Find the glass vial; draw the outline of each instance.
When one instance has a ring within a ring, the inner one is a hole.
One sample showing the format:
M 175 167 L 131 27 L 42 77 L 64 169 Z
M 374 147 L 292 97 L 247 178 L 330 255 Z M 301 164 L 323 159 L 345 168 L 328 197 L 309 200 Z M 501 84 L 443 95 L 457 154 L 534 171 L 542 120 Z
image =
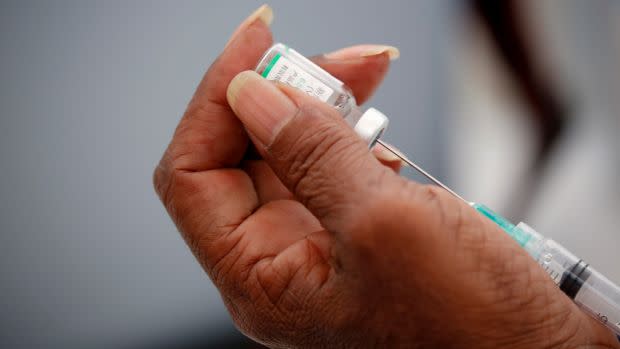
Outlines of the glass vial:
M 268 80 L 280 82 L 300 90 L 332 106 L 338 110 L 348 124 L 368 143 L 372 146 L 384 131 L 388 123 L 387 117 L 373 107 L 362 113 L 356 102 L 351 90 L 342 82 L 296 51 L 281 43 L 277 43 L 267 50 L 257 65 L 255 71 Z

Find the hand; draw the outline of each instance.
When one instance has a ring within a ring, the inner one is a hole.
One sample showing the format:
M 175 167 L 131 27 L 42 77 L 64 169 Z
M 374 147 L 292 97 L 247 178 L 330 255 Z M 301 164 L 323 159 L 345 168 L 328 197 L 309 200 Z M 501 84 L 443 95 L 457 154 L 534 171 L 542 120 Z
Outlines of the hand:
M 184 238 L 219 290 L 239 330 L 258 341 L 272 347 L 332 347 L 535 348 L 618 347 L 615 337 L 566 298 L 527 254 L 496 226 L 440 189 L 404 180 L 388 167 L 398 168 L 397 160 L 378 161 L 334 109 L 294 90 L 268 82 L 250 71 L 273 41 L 268 26 L 271 16 L 269 7 L 262 7 L 239 27 L 222 53 L 203 78 L 154 176 L 155 188 Z M 315 61 L 351 87 L 360 103 L 367 99 L 380 82 L 389 66 L 390 49 L 367 45 L 344 49 L 331 55 L 317 57 Z

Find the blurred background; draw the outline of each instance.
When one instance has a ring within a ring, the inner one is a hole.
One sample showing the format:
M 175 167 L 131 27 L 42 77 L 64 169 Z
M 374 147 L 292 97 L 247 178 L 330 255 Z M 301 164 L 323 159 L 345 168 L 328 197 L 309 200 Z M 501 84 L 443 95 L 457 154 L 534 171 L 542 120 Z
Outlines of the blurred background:
M 259 5 L 259 1 L 0 1 L 0 348 L 257 348 L 235 330 L 215 288 L 190 254 L 152 189 L 151 174 L 201 76 L 219 52 L 236 26 Z M 401 55 L 370 104 L 389 114 L 392 126 L 385 137 L 467 198 L 485 203 L 516 221 L 523 220 L 567 246 L 617 283 L 620 279 L 620 233 L 615 219 L 620 211 L 620 88 L 620 1 L 537 0 L 509 1 L 458 0 L 375 1 L 367 0 L 297 2 L 273 0 L 275 38 L 310 56 L 356 43 L 384 43 L 400 47 Z

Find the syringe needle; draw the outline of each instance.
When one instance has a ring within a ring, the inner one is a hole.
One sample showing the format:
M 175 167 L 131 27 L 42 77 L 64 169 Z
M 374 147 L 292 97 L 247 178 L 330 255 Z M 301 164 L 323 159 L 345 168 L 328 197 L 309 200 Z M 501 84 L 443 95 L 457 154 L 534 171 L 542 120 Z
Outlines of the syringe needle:
M 426 177 L 434 183 L 447 191 L 451 194 L 463 201 L 469 205 L 470 203 L 463 198 L 441 182 L 412 161 L 399 151 L 387 144 L 383 142 L 379 139 L 377 139 L 377 143 L 395 155 L 403 161 L 408 165 L 413 168 Z

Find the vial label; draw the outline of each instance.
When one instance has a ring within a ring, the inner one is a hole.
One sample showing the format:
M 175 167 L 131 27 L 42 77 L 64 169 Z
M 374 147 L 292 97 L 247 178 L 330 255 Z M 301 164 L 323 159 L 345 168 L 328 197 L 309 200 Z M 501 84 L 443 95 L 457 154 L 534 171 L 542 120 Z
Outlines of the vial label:
M 262 74 L 267 80 L 275 81 L 289 85 L 302 91 L 326 103 L 334 92 L 331 88 L 305 71 L 300 67 L 285 57 L 278 53 L 270 61 Z

